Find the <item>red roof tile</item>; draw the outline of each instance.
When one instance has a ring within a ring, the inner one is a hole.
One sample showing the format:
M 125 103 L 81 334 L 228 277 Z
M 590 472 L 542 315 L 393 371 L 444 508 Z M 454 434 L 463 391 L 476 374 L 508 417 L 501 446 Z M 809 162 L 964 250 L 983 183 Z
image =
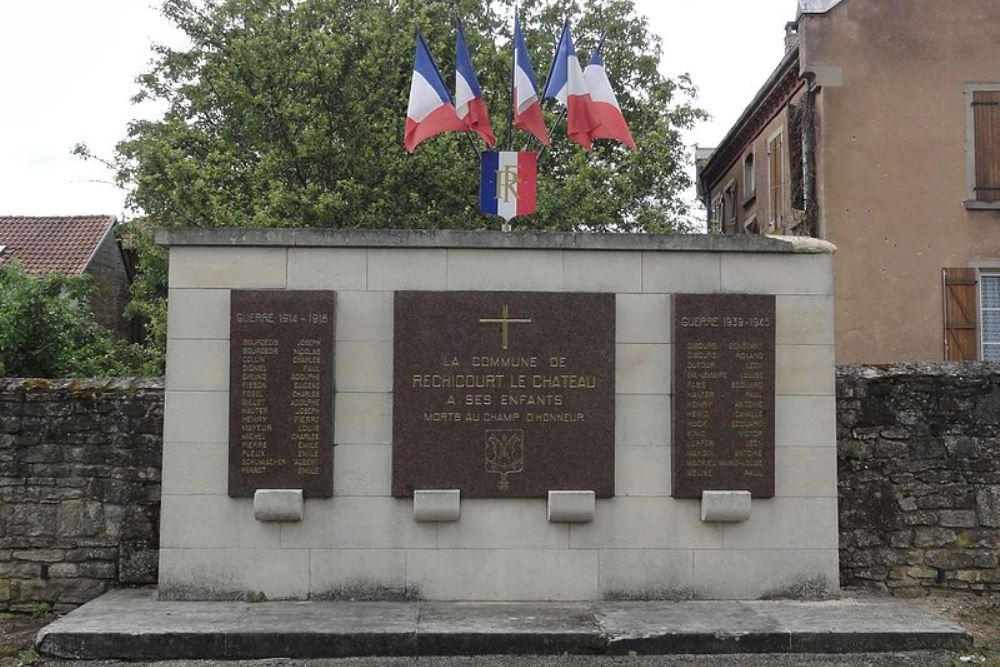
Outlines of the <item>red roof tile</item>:
M 43 217 L 0 216 L 0 246 L 6 247 L 0 255 L 0 263 L 18 261 L 28 273 L 57 272 L 70 275 L 80 274 L 85 270 L 90 259 L 107 232 L 115 223 L 115 217 L 106 215 L 87 216 Z

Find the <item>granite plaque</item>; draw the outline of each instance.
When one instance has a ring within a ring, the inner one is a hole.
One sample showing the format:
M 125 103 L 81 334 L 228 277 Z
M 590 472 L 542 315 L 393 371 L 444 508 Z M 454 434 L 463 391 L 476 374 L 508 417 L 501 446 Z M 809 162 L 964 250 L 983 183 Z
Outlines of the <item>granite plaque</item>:
M 544 497 L 549 490 L 593 490 L 600 498 L 614 495 L 614 418 L 615 298 L 613 294 L 458 292 L 397 292 L 395 298 L 393 435 L 393 496 L 406 498 L 418 489 L 460 489 L 463 497 Z
M 276 291 L 254 290 L 231 292 L 230 332 L 229 496 L 234 497 L 252 496 L 257 489 L 302 489 L 306 497 L 332 497 L 332 469 L 334 382 L 334 319 L 335 293 L 330 291 Z
M 673 407 L 672 411 L 673 497 L 700 498 L 703 490 L 748 490 L 754 497 L 767 498 L 774 496 L 775 303 L 773 295 L 678 294 L 673 296 Z

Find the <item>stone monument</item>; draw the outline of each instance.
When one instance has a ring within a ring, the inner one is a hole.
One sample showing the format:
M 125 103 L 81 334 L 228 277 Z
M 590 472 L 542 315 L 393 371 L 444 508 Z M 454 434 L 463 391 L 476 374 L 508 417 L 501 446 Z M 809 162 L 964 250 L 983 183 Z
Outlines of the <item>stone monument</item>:
M 171 249 L 159 594 L 164 599 L 226 599 L 262 593 L 270 599 L 412 596 L 474 600 L 572 600 L 669 597 L 748 598 L 785 595 L 806 583 L 838 591 L 832 275 L 831 245 L 807 238 L 306 230 L 169 230 L 157 238 Z

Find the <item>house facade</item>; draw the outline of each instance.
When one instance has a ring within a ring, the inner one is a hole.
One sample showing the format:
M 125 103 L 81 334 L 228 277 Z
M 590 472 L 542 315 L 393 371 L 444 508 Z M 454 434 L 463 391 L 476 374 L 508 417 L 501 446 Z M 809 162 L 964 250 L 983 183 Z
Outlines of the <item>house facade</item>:
M 96 320 L 123 338 L 136 339 L 135 326 L 122 314 L 129 299 L 129 288 L 131 281 L 131 268 L 115 233 L 116 217 L 107 215 L 87 216 L 35 217 L 21 216 L 0 216 L 0 264 L 7 262 L 18 262 L 27 273 L 36 275 L 53 272 L 74 276 L 83 275 L 91 276 L 97 289 L 92 305 Z
M 829 240 L 839 248 L 835 258 L 836 340 L 838 363 L 873 363 L 1000 358 L 1000 4 L 994 0 L 800 0 L 797 19 L 786 27 L 786 55 L 728 135 L 699 169 L 699 189 L 709 211 L 709 230 L 718 233 L 805 234 Z

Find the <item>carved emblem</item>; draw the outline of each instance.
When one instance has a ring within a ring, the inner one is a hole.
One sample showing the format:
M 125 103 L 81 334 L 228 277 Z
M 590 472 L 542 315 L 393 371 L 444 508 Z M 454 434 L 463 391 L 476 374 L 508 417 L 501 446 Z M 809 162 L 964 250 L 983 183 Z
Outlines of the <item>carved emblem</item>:
M 524 468 L 524 431 L 520 429 L 487 429 L 485 433 L 485 465 L 487 473 L 500 474 L 499 488 L 502 492 L 509 489 L 508 475 L 522 472 Z

